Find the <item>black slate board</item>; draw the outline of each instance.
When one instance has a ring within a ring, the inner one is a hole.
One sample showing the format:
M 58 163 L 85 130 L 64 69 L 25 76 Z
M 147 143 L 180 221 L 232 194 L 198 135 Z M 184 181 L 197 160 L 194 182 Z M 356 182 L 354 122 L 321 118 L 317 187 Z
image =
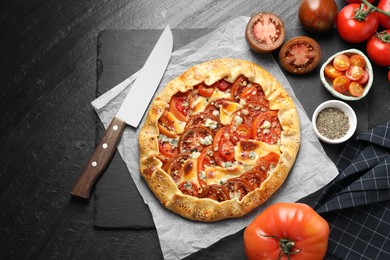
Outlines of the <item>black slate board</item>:
M 124 163 L 117 152 L 108 168 L 95 186 L 95 205 L 94 224 L 96 228 L 136 229 L 153 228 L 154 224 L 147 206 L 143 202 L 130 176 Z M 97 94 L 99 95 L 107 91 L 140 69 L 143 65 L 161 33 L 159 30 L 137 30 L 133 31 L 103 31 L 99 36 Z M 292 86 L 297 97 L 303 106 L 310 119 L 316 107 L 322 102 L 333 98 L 321 84 L 319 77 L 319 67 L 310 73 L 298 76 L 284 71 L 286 77 Z M 340 40 L 335 31 L 322 35 L 311 35 L 300 29 L 288 30 L 286 39 L 301 35 L 310 36 L 318 41 L 322 50 L 322 59 L 321 64 L 330 56 L 339 51 L 354 47 L 362 50 L 363 46 L 352 46 Z M 174 50 L 211 31 L 211 29 L 173 30 L 174 42 Z M 358 101 L 349 103 L 358 115 L 358 125 L 357 134 L 368 129 L 368 98 Z M 335 162 L 344 145 L 329 145 L 321 143 L 330 158 Z M 312 201 L 312 195 L 302 200 L 308 203 Z M 101 132 L 102 124 L 97 121 L 99 132 Z M 277 61 L 277 52 L 274 57 Z M 381 84 L 385 84 L 382 78 Z

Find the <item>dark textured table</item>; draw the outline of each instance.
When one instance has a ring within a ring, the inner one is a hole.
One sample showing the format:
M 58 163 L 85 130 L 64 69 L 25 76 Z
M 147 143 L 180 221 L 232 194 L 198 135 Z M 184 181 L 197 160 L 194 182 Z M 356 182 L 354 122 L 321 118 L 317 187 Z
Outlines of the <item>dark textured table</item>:
M 287 28 L 300 28 L 296 13 L 299 1 L 240 1 L 151 1 L 90 1 L 21 1 L 2 1 L 0 15 L 0 77 L 1 81 L 0 96 L 0 144 L 1 148 L 0 157 L 0 259 L 9 259 L 158 259 L 162 257 L 156 232 L 153 228 L 138 230 L 114 230 L 98 229 L 93 226 L 94 204 L 92 199 L 88 202 L 70 199 L 69 192 L 94 148 L 98 127 L 95 113 L 89 103 L 98 96 L 96 83 L 98 34 L 104 30 L 123 30 L 162 29 L 168 24 L 175 29 L 215 28 L 240 15 L 248 16 L 259 11 L 269 11 L 278 14 L 284 21 Z M 390 120 L 390 109 L 387 104 L 390 99 L 390 85 L 380 84 L 374 86 L 367 97 L 369 120 L 367 126 L 371 127 Z M 244 257 L 241 233 L 223 239 L 215 245 L 192 256 L 194 258 L 210 258 L 236 259 Z M 375 73 L 384 75 L 386 68 L 376 68 Z M 339 8 L 345 3 L 339 3 Z

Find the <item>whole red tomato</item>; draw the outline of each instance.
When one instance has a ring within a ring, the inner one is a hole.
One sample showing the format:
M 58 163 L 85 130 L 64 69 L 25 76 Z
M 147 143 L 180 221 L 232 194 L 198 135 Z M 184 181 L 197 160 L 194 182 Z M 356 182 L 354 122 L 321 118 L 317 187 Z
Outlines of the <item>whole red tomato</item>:
M 285 259 L 284 256 L 288 259 L 306 259 L 310 260 L 323 259 L 327 249 L 329 233 L 329 225 L 322 217 L 306 204 L 296 203 L 276 203 L 269 207 L 255 218 L 252 223 L 248 225 L 244 232 L 244 245 L 246 254 L 249 260 L 256 259 Z
M 352 43 L 356 43 L 363 42 L 370 38 L 376 31 L 378 27 L 379 23 L 377 12 L 373 12 L 369 11 L 367 6 L 354 3 L 356 4 L 350 4 L 344 7 L 339 13 L 336 20 L 336 24 L 337 30 L 341 38 L 346 41 Z
M 368 57 L 372 61 L 377 65 L 385 67 L 390 66 L 390 29 L 389 29 L 372 36 L 367 42 L 366 49 Z
M 385 29 L 390 29 L 390 17 L 382 13 L 378 13 L 378 17 L 380 25 Z M 388 12 L 390 13 L 390 0 L 380 0 L 377 6 L 377 8 L 383 11 Z
M 338 12 L 337 4 L 332 0 L 301 0 L 301 2 L 298 11 L 298 17 L 300 22 L 305 29 L 311 32 L 320 33 L 327 31 L 332 28 L 335 23 Z

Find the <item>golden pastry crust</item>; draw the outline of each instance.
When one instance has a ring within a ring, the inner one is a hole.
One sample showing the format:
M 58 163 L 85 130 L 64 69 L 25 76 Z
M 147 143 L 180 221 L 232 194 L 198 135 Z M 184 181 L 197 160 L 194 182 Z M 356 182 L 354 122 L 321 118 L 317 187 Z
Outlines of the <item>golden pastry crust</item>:
M 197 221 L 211 222 L 229 218 L 235 218 L 243 216 L 266 201 L 283 183 L 295 161 L 300 146 L 300 125 L 297 110 L 292 99 L 278 81 L 268 72 L 258 65 L 244 60 L 227 58 L 208 61 L 192 67 L 170 82 L 166 86 L 153 101 L 147 115 L 145 123 L 139 133 L 140 157 L 140 168 L 141 174 L 148 185 L 162 205 L 174 212 L 186 218 Z M 235 198 L 219 202 L 213 199 L 184 195 L 172 178 L 162 167 L 163 163 L 159 158 L 159 147 L 158 140 L 160 133 L 158 126 L 158 120 L 168 106 L 172 96 L 179 92 L 185 92 L 192 89 L 197 85 L 203 82 L 209 86 L 222 79 L 232 83 L 241 75 L 245 76 L 250 82 L 259 84 L 262 88 L 266 98 L 269 102 L 270 109 L 278 111 L 278 118 L 282 129 L 280 140 L 276 146 L 279 151 L 279 160 L 276 166 L 268 172 L 268 177 L 257 188 L 250 192 L 241 199 Z

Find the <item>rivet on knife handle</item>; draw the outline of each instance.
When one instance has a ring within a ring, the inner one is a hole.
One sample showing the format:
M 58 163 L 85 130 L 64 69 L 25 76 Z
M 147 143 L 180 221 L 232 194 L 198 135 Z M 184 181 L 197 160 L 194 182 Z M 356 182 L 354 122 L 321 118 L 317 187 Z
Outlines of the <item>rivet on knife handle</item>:
M 71 192 L 71 195 L 77 197 L 85 199 L 89 199 L 90 194 L 93 187 L 96 181 L 101 175 L 105 169 L 107 165 L 111 159 L 114 153 L 123 133 L 126 123 L 118 118 L 114 117 L 114 118 L 107 129 L 99 144 L 96 148 L 92 156 L 85 167 L 81 175 L 80 175 Z

